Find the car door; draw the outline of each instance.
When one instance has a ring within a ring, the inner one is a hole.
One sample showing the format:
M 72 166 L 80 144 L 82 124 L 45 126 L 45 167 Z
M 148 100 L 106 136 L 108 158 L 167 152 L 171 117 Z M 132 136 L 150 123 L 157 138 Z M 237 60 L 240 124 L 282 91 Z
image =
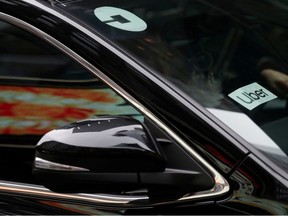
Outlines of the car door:
M 118 115 L 133 116 L 141 120 L 141 114 L 113 91 L 92 74 L 46 42 L 40 39 L 28 32 L 8 22 L 0 21 L 1 47 L 0 51 L 1 83 L 1 94 L 0 98 L 1 114 L 0 126 L 1 169 L 0 176 L 1 180 L 14 182 L 15 185 L 22 183 L 36 183 L 31 175 L 33 159 L 35 152 L 35 146 L 39 140 L 44 134 L 53 129 L 75 121 L 98 115 Z M 0 210 L 4 213 L 40 213 L 46 211 L 44 207 L 40 212 L 41 207 L 33 206 L 33 210 L 28 210 L 29 206 L 29 201 L 24 205 L 25 201 L 20 202 L 14 199 L 7 203 L 3 202 Z M 47 202 L 48 207 L 58 203 Z M 14 210 L 9 207 L 13 205 L 17 206 Z M 58 213 L 50 207 L 52 213 Z
M 38 28 L 14 16 L 1 13 L 0 29 L 1 39 L 1 88 L 0 104 L 3 108 L 0 119 L 1 130 L 1 163 L 6 165 L 1 166 L 1 208 L 3 213 L 45 213 L 49 212 L 54 214 L 71 212 L 82 213 L 88 213 L 127 212 L 138 209 L 145 214 L 158 205 L 164 204 L 166 213 L 174 205 L 184 205 L 188 202 L 204 203 L 214 207 L 215 198 L 228 192 L 229 187 L 227 181 L 199 155 L 188 146 L 171 130 L 162 124 L 157 117 L 157 113 L 152 113 L 97 68 L 71 50 L 64 44 Z M 145 190 L 136 190 L 105 194 L 72 194 L 58 193 L 47 190 L 36 180 L 31 176 L 31 172 L 35 151 L 34 147 L 42 136 L 47 132 L 63 125 L 95 116 L 129 116 L 147 125 L 157 143 L 163 147 L 167 160 L 167 167 L 201 174 L 201 178 L 208 179 L 209 184 L 202 188 L 185 189 L 180 193 L 163 188 L 150 194 Z M 77 47 L 79 54 L 83 54 L 86 49 L 84 45 L 80 48 L 78 40 Z M 109 65 L 103 71 L 109 70 Z

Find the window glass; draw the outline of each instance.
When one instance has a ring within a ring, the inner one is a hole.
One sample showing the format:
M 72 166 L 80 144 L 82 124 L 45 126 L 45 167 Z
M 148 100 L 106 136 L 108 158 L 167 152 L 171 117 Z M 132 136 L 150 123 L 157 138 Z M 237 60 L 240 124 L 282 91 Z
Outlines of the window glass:
M 4 22 L 0 22 L 0 132 L 0 143 L 12 144 L 21 143 L 25 144 L 25 137 L 36 137 L 41 136 L 48 131 L 72 122 L 98 115 L 129 115 L 137 117 L 141 115 L 113 91 L 101 82 L 91 73 L 87 71 L 43 40 L 38 39 L 33 35 L 19 28 Z M 18 139 L 17 136 L 23 137 Z
M 286 128 L 288 128 L 287 103 L 288 84 L 287 80 L 288 50 L 287 37 L 288 33 L 287 16 L 287 2 L 276 0 L 232 0 L 228 1 L 208 0 L 162 0 L 154 1 L 150 0 L 133 2 L 124 0 L 101 0 L 97 1 L 89 0 L 82 0 L 78 1 L 65 1 L 55 5 L 77 18 L 107 37 L 126 51 L 147 65 L 149 69 L 167 82 L 174 84 L 175 90 L 182 94 L 184 92 L 189 96 L 191 101 L 197 101 L 230 127 L 237 133 L 287 171 L 288 156 L 288 149 L 286 141 Z
M 0 132 L 0 180 L 5 180 L 35 183 L 35 179 L 31 177 L 32 165 L 35 153 L 34 147 L 42 136 L 49 131 L 64 125 L 77 121 L 92 117 L 96 115 L 120 115 L 131 116 L 143 121 L 143 117 L 123 99 L 112 90 L 97 79 L 94 75 L 83 68 L 50 45 L 46 42 L 27 32 L 17 27 L 0 20 Z
M 4 22 L 0 22 L 0 35 L 1 39 L 0 54 L 0 68 L 1 72 L 0 77 L 0 82 L 9 82 L 18 84 L 22 82 L 17 80 L 25 80 L 24 85 L 28 81 L 32 82 L 47 81 L 54 81 L 53 85 L 57 85 L 57 82 L 65 82 L 69 83 L 74 82 L 89 82 L 97 80 L 92 74 L 85 71 L 79 66 L 57 50 L 53 48 L 48 44 L 32 36 L 29 33 Z

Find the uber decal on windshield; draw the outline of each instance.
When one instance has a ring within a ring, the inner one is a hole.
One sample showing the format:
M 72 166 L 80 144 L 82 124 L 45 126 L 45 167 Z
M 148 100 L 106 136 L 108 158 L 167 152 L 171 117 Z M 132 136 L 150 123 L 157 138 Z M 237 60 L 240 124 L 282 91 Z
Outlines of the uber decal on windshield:
M 262 104 L 277 98 L 278 97 L 257 83 L 253 83 L 246 86 L 240 88 L 229 94 L 228 96 L 249 110 L 251 110 Z
M 112 27 L 127 31 L 135 32 L 139 32 L 143 31 L 147 28 L 147 24 L 141 19 L 134 14 L 126 10 L 121 9 L 119 8 L 104 6 L 105 7 L 100 7 L 95 9 L 94 12 L 95 16 L 101 21 L 106 24 L 112 26 Z

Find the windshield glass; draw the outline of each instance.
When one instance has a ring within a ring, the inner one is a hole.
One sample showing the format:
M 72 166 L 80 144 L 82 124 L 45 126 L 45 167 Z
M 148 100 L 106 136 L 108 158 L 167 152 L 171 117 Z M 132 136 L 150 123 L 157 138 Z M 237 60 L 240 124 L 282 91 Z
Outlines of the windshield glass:
M 136 1 L 126 0 L 70 0 L 68 1 L 55 1 L 57 6 L 68 12 L 102 34 L 110 40 L 117 44 L 186 94 L 193 100 L 198 102 L 250 143 L 264 153 L 281 167 L 287 171 L 288 144 L 285 137 L 288 126 L 288 108 L 287 104 L 288 82 L 288 39 L 288 14 L 288 1 L 276 0 L 141 0 Z

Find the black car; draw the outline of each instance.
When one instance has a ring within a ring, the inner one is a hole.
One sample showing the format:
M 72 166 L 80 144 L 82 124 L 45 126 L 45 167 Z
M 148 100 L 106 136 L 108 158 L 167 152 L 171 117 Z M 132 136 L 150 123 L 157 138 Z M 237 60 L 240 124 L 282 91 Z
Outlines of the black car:
M 287 103 L 288 83 L 288 1 L 283 0 L 101 0 L 0 0 L 0 213 L 5 214 L 164 214 L 261 214 L 288 215 L 288 107 Z

